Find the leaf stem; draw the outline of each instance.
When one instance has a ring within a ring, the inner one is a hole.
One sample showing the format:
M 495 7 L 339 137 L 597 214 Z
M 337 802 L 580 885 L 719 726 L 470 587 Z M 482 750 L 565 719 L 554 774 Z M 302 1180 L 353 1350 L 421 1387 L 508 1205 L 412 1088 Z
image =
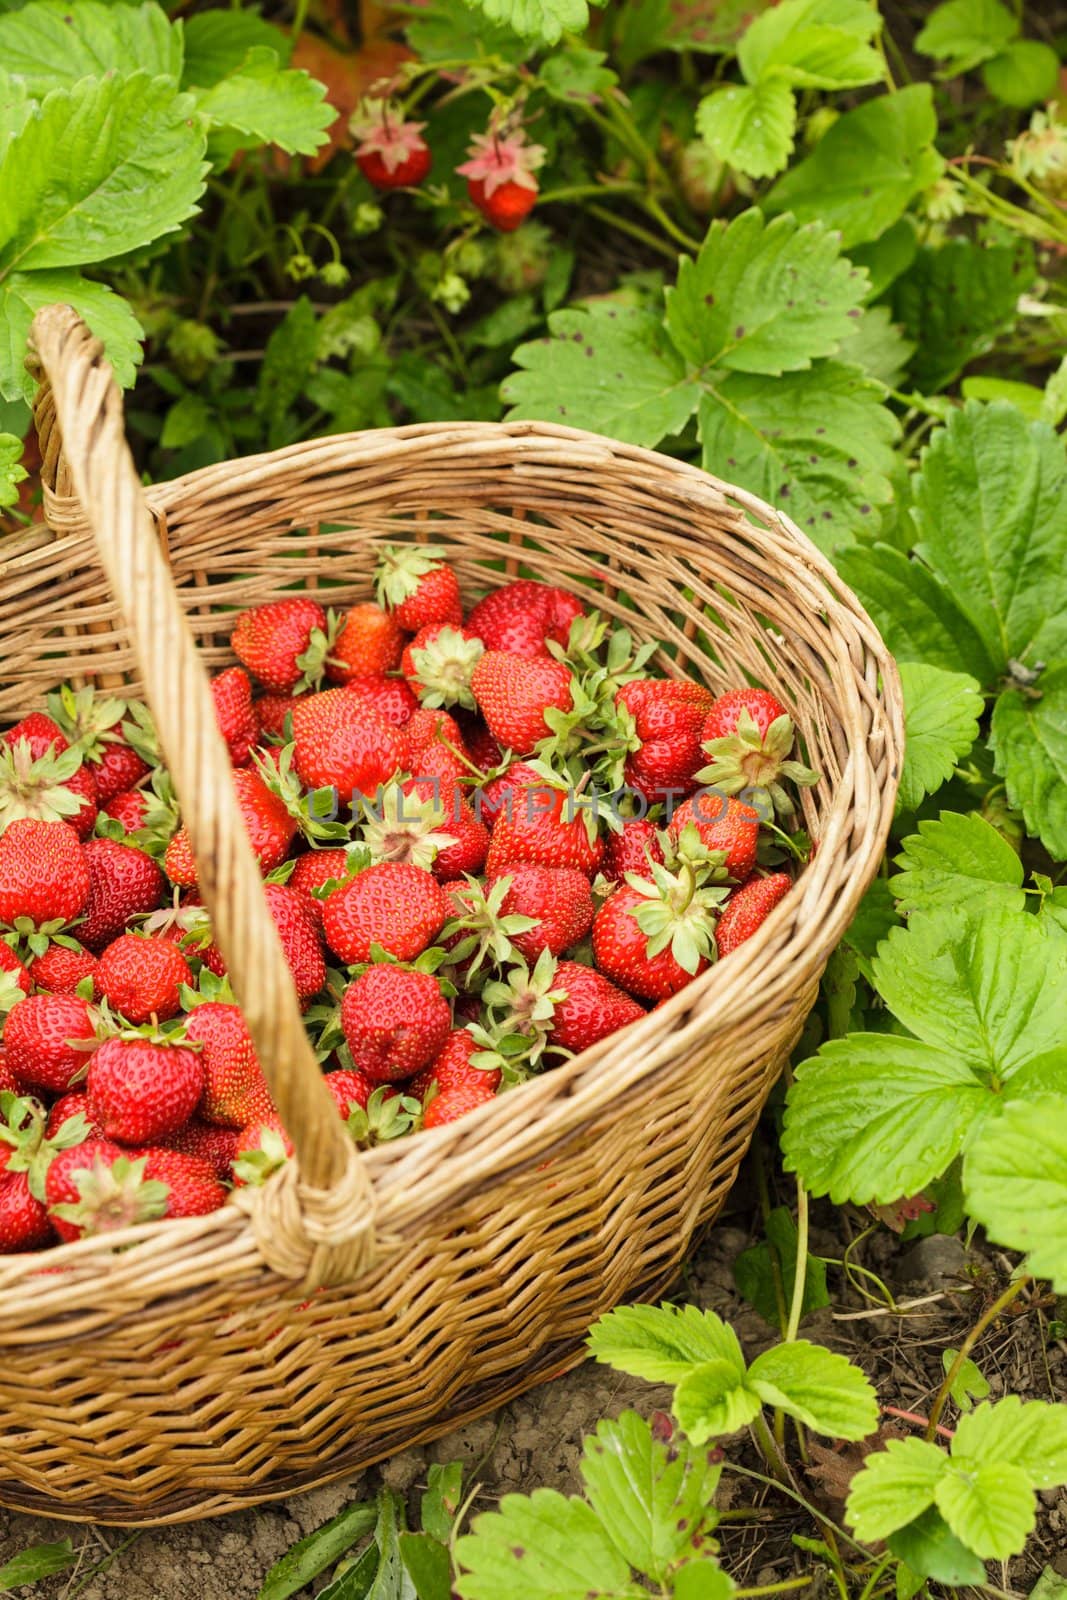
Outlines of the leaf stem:
M 815 1580 L 813 1576 L 806 1576 L 765 1585 L 742 1588 L 738 1588 L 733 1591 L 734 1600 L 742 1600 L 742 1597 L 754 1597 L 781 1593 L 803 1589 L 813 1584 Z
M 807 1193 L 802 1182 L 798 1178 L 797 1185 L 797 1250 L 789 1318 L 784 1336 L 785 1343 L 796 1341 L 802 1312 L 806 1280 L 809 1233 L 809 1206 Z
M 963 1342 L 946 1374 L 931 1410 L 925 1437 L 930 1442 L 934 1441 L 941 1415 L 950 1396 L 952 1387 L 972 1350 L 985 1331 L 1008 1305 L 1012 1303 L 1032 1280 L 1029 1275 L 1025 1274 L 1010 1284 L 978 1320 Z
M 595 204 L 591 204 L 586 207 L 587 213 L 633 237 L 669 260 L 674 264 L 677 260 L 677 252 L 670 245 L 630 219 L 617 216 L 606 208 Z

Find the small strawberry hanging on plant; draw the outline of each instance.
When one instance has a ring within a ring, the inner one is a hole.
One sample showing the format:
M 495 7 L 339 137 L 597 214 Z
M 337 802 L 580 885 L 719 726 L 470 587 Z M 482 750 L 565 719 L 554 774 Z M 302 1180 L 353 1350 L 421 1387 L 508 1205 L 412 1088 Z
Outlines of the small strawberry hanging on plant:
M 542 146 L 527 143 L 517 109 L 507 112 L 500 106 L 492 113 L 487 133 L 472 136 L 469 160 L 455 170 L 467 178 L 468 197 L 490 224 L 500 232 L 509 233 L 517 229 L 534 205 L 538 192 L 538 183 L 534 174 L 543 162 L 546 152 Z
M 356 161 L 363 174 L 375 189 L 382 191 L 418 186 L 428 174 L 432 161 L 431 151 L 421 135 L 426 123 L 402 121 L 400 111 L 386 101 L 367 101 L 361 114 L 351 119 L 351 131 L 360 141 L 356 148 Z

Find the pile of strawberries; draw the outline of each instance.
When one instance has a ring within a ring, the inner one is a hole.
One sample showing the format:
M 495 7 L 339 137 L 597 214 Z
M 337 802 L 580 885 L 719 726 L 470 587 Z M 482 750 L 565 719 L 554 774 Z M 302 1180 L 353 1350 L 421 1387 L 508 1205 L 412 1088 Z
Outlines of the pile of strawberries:
M 816 777 L 790 757 L 794 731 L 784 708 L 765 690 L 742 688 L 717 697 L 692 679 L 649 675 L 651 654 L 565 590 L 522 579 L 488 592 L 465 617 L 456 575 L 434 546 L 383 550 L 377 598 L 334 614 L 305 592 L 238 614 L 231 639 L 238 662 L 211 681 L 217 719 L 232 760 L 234 789 L 326 1083 L 351 1136 L 360 1146 L 446 1123 L 643 1016 L 749 937 L 792 885 L 786 865 L 804 856 L 791 789 Z M 292 1154 L 198 894 L 197 868 L 145 707 L 64 687 L 0 738 L 0 1251 L 29 1250 L 154 1218 L 201 1215 L 222 1206 L 232 1185 L 262 1182 Z

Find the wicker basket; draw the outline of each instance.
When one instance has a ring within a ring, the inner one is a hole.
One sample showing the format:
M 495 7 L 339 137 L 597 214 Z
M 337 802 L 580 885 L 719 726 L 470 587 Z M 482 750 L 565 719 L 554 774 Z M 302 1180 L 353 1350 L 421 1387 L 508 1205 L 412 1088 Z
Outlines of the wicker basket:
M 683 463 L 566 428 L 531 423 L 428 425 L 325 438 L 142 489 L 124 441 L 121 400 L 99 346 L 69 308 L 49 307 L 34 322 L 42 381 L 37 403 L 48 525 L 6 540 L 0 588 L 0 712 L 14 719 L 60 679 L 129 686 L 152 703 L 200 864 L 200 884 L 297 1157 L 274 1181 L 205 1218 L 157 1223 L 0 1263 L 0 1502 L 67 1518 L 130 1524 L 170 1522 L 229 1511 L 341 1476 L 492 1407 L 574 1362 L 591 1321 L 622 1298 L 660 1296 L 676 1272 L 695 1228 L 721 1206 L 768 1091 L 813 1002 L 821 970 L 878 864 L 892 813 L 902 739 L 898 677 L 872 624 L 812 545 L 770 506 Z M 453 1125 L 356 1156 L 322 1085 L 239 817 L 203 670 L 229 662 L 226 609 L 265 602 L 312 580 L 337 604 L 366 598 L 378 543 L 424 537 L 446 546 L 469 596 L 520 571 L 580 591 L 640 635 L 665 641 L 664 670 L 696 674 L 718 690 L 751 673 L 790 705 L 821 783 L 804 794 L 806 822 L 819 847 L 800 881 L 747 946 L 637 1025 Z

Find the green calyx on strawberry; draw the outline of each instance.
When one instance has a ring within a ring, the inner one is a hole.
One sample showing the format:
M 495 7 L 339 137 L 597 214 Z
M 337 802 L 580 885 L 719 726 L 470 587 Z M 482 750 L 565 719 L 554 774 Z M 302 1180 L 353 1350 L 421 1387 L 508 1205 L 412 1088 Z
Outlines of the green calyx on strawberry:
M 0 831 L 19 818 L 55 822 L 77 818 L 89 802 L 88 797 L 70 788 L 69 783 L 82 768 L 83 760 L 81 751 L 73 745 L 60 752 L 53 748 L 34 759 L 30 741 L 20 738 L 0 746 Z
M 703 749 L 713 759 L 695 774 L 697 782 L 709 785 L 728 795 L 744 793 L 749 803 L 755 803 L 751 791 L 765 791 L 776 814 L 788 818 L 796 812 L 795 802 L 782 783 L 783 778 L 803 788 L 819 782 L 819 774 L 789 756 L 794 744 L 794 724 L 784 712 L 763 729 L 748 709 L 741 709 L 733 731 L 718 737 L 704 738 Z
M 80 949 L 79 941 L 66 930 L 76 927 L 81 919 L 76 919 L 72 924 L 58 918 L 38 925 L 27 917 L 21 916 L 16 918 L 2 937 L 5 942 L 23 962 L 30 956 L 38 957 L 44 955 L 51 944 L 59 944 L 71 949 Z
M 162 861 L 168 844 L 180 826 L 180 808 L 169 774 L 161 767 L 153 770 L 145 785 L 134 791 L 145 798 L 137 827 L 130 829 L 105 806 L 96 819 L 94 830 L 97 836 L 134 846 L 158 861 Z
M 506 873 L 486 889 L 475 879 L 469 876 L 459 884 L 452 886 L 452 899 L 458 910 L 442 928 L 439 938 L 447 944 L 449 965 L 461 967 L 467 984 L 484 966 L 503 966 L 516 957 L 511 939 L 537 927 L 539 918 L 517 913 L 504 914 L 503 905 L 514 878 Z
M 416 638 L 409 648 L 412 680 L 422 705 L 430 710 L 458 706 L 473 710 L 478 705 L 471 685 L 472 673 L 485 652 L 483 640 L 458 626 L 450 624 L 429 624 Z
M 407 1094 L 398 1093 L 385 1083 L 372 1090 L 365 1109 L 354 1102 L 350 1104 L 345 1122 L 346 1129 L 357 1148 L 364 1149 L 398 1138 L 411 1131 L 421 1117 L 422 1107 L 420 1101 Z
M 430 623 L 445 622 L 460 625 L 463 614 L 458 582 L 453 570 L 444 564 L 447 552 L 443 547 L 434 545 L 386 546 L 380 553 L 376 576 L 376 594 L 379 605 L 393 612 L 400 627 L 413 633 Z
M 326 628 L 313 627 L 310 632 L 307 645 L 295 658 L 296 665 L 300 670 L 300 675 L 291 686 L 292 695 L 300 695 L 306 691 L 318 689 L 322 682 L 332 649 L 343 626 L 344 617 L 332 609 L 326 613 Z
M 730 891 L 725 887 L 703 885 L 700 871 L 688 864 L 677 872 L 653 863 L 650 878 L 644 878 L 635 873 L 626 873 L 624 882 L 643 902 L 628 908 L 627 914 L 633 917 L 642 933 L 648 937 L 644 953 L 651 959 L 668 948 L 679 966 L 692 977 L 703 961 L 715 960 L 715 926 L 717 913 Z
M 367 814 L 362 829 L 362 839 L 372 862 L 406 862 L 429 871 L 440 852 L 457 843 L 457 836 L 448 828 L 448 810 L 439 793 L 441 785 L 437 783 L 428 784 L 429 793 L 414 792 L 407 783 L 390 782 L 380 790 L 374 806 L 365 808 Z
M 512 1072 L 533 1070 L 540 1064 L 549 1043 L 557 1003 L 565 994 L 554 986 L 558 962 L 546 949 L 539 957 L 532 970 L 524 960 L 519 960 L 504 977 L 485 985 L 481 997 L 489 1012 L 490 1028 L 476 1031 L 475 1036 L 481 1043 L 488 1037 L 493 1042 L 490 1047 L 502 1057 Z
M 77 1202 L 60 1202 L 49 1207 L 51 1215 L 70 1225 L 80 1235 L 87 1236 L 114 1231 L 164 1217 L 170 1190 L 166 1183 L 144 1178 L 147 1156 L 134 1159 L 122 1156 L 110 1162 L 97 1153 L 86 1168 L 75 1167 L 66 1174 L 79 1196 Z
M 242 1151 L 232 1163 L 233 1175 L 238 1184 L 256 1187 L 264 1184 L 288 1162 L 292 1152 L 292 1147 L 287 1135 L 279 1128 L 264 1123 L 242 1138 Z
M 328 786 L 306 791 L 293 769 L 295 743 L 291 742 L 280 749 L 273 760 L 266 760 L 256 751 L 252 751 L 252 763 L 267 789 L 280 800 L 300 832 L 309 842 L 348 841 L 350 834 L 349 826 L 334 817 L 337 799 L 334 789 Z
M 639 679 L 656 645 L 650 643 L 635 648 L 631 634 L 624 628 L 609 629 L 607 621 L 595 611 L 574 619 L 565 648 L 551 640 L 545 642 L 549 654 L 572 670 L 570 710 L 547 709 L 544 716 L 552 734 L 536 746 L 537 755 L 556 764 L 578 757 L 595 786 L 610 793 L 623 787 L 627 757 L 641 747 L 635 721 L 628 707 L 617 698 L 624 685 Z
M 56 691 L 45 696 L 48 712 L 72 745 L 76 745 L 87 760 L 97 761 L 103 756 L 109 743 L 127 742 L 120 726 L 127 713 L 127 703 L 114 697 L 102 697 L 89 686 L 77 690 L 65 683 Z
M 727 883 L 727 851 L 710 849 L 695 822 L 687 821 L 675 837 L 667 828 L 659 832 L 657 838 L 664 857 L 664 865 L 671 870 L 690 869 L 697 873 L 701 883 Z
M 25 1172 L 30 1192 L 39 1202 L 45 1199 L 45 1175 L 52 1157 L 60 1150 L 81 1144 L 90 1134 L 90 1126 L 82 1111 L 66 1119 L 50 1139 L 45 1134 L 47 1115 L 40 1101 L 5 1090 L 0 1092 L 0 1169 L 8 1173 Z

